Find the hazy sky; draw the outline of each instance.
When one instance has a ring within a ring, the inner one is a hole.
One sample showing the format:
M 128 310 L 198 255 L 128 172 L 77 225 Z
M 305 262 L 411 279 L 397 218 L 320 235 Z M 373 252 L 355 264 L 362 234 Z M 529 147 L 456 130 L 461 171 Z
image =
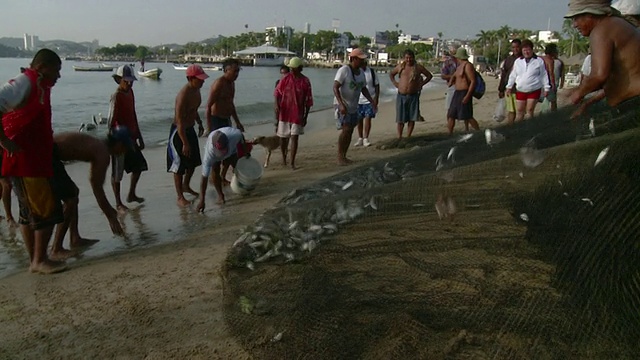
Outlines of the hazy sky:
M 552 30 L 560 30 L 567 7 L 567 0 L 350 0 L 171 0 L 1 0 L 0 37 L 21 37 L 25 33 L 38 35 L 42 40 L 62 39 L 76 41 L 99 40 L 101 45 L 112 46 L 119 42 L 153 46 L 165 43 L 183 43 L 200 40 L 219 35 L 235 35 L 245 31 L 245 23 L 254 31 L 263 31 L 265 27 L 285 24 L 302 31 L 305 21 L 310 23 L 312 32 L 331 29 L 332 19 L 340 19 L 339 31 L 350 31 L 356 35 L 372 35 L 375 30 L 394 30 L 396 22 L 405 33 L 433 37 L 441 30 L 445 37 L 472 38 L 480 30 L 496 29 L 502 25 L 533 30 L 546 30 L 550 18 Z

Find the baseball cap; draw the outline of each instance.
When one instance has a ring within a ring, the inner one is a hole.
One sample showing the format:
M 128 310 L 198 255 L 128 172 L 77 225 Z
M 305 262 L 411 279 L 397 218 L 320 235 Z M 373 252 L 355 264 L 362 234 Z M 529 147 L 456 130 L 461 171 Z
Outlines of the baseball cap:
M 290 59 L 287 66 L 290 68 L 297 68 L 302 66 L 303 64 L 302 59 L 301 59 L 298 57 L 294 57 Z
M 213 153 L 216 157 L 221 158 L 227 154 L 228 150 L 228 143 L 229 145 L 228 137 L 223 133 L 219 131 L 215 131 L 212 136 Z
M 119 77 L 126 81 L 133 82 L 131 81 L 136 81 L 137 79 L 134 74 L 132 68 L 128 65 L 123 65 L 119 67 L 118 67 L 115 74 L 113 75 L 114 79 L 117 77 Z
M 195 77 L 201 80 L 205 80 L 209 77 L 204 71 L 201 66 L 196 64 L 192 64 L 191 66 L 190 64 L 186 70 L 186 76 L 189 77 Z
M 117 142 L 121 142 L 126 147 L 133 148 L 133 142 L 131 138 L 131 134 L 127 127 L 119 125 L 115 127 L 110 130 L 108 135 Z
M 636 0 L 614 0 L 611 4 L 612 7 L 620 11 L 622 15 L 630 15 L 635 16 L 640 15 L 640 1 Z
M 349 57 L 356 57 L 362 59 L 366 59 L 367 57 L 367 55 L 359 48 L 355 48 L 349 53 Z

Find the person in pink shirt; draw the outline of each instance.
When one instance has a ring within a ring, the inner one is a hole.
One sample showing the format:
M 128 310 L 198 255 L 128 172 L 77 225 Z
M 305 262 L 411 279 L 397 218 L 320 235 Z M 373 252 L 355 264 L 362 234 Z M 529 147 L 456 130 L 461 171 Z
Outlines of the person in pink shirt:
M 291 138 L 291 165 L 292 169 L 296 169 L 295 162 L 298 146 L 298 137 L 303 134 L 310 108 L 313 106 L 312 88 L 309 79 L 302 74 L 302 59 L 295 57 L 289 61 L 288 65 L 291 71 L 280 80 L 274 92 L 275 102 L 275 110 L 278 121 L 276 134 L 280 138 L 280 142 L 284 165 L 287 166 L 287 155 L 289 140 Z

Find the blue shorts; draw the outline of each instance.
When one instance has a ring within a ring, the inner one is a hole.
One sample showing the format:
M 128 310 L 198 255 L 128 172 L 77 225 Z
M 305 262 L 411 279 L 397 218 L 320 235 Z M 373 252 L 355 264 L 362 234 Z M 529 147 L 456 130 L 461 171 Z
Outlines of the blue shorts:
M 419 106 L 420 102 L 420 93 L 408 94 L 402 94 L 398 93 L 396 101 L 396 123 L 404 123 L 418 121 L 420 117 L 420 110 Z
M 338 130 L 341 130 L 344 125 L 346 125 L 350 127 L 356 127 L 359 121 L 359 116 L 358 112 L 357 112 L 350 114 L 349 113 L 345 114 L 344 115 L 340 113 L 337 106 L 334 108 L 335 112 L 336 126 Z
M 358 114 L 360 118 L 360 119 L 369 118 L 375 118 L 376 113 L 373 108 L 372 104 L 368 103 L 370 104 L 359 104 L 358 107 Z

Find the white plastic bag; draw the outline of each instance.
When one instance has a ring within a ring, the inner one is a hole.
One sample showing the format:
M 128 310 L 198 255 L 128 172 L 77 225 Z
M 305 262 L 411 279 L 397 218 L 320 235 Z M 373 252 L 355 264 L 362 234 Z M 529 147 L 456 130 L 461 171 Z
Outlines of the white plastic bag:
M 495 112 L 493 116 L 493 119 L 497 122 L 501 122 L 505 120 L 506 116 L 506 102 L 504 98 L 499 98 L 496 105 Z

